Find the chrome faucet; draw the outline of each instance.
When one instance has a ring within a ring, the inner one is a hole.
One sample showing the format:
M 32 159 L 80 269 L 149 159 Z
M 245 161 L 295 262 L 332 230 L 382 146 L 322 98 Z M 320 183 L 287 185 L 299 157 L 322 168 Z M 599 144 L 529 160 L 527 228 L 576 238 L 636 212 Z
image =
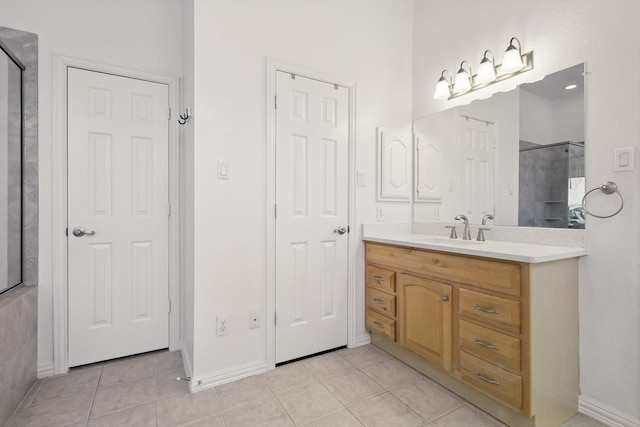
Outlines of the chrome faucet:
M 485 241 L 484 232 L 485 231 L 489 231 L 492 229 L 485 227 L 479 227 L 477 238 L 477 241 Z M 494 216 L 490 214 L 487 214 L 483 216 L 482 221 L 482 226 L 486 225 L 487 220 L 495 220 Z
M 486 221 L 489 220 L 494 220 L 495 218 L 494 216 L 490 214 L 487 214 L 483 216 L 482 221 L 482 225 L 486 225 Z
M 455 220 L 460 221 L 461 219 L 464 223 L 463 237 L 461 238 L 464 240 L 471 240 L 471 236 L 470 232 L 469 223 L 467 217 L 464 215 L 460 214 L 455 217 Z

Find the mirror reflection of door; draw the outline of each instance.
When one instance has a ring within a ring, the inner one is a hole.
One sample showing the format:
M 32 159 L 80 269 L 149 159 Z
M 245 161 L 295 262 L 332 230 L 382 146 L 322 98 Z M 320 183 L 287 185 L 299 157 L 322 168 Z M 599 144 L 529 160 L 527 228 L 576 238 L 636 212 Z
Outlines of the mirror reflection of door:
M 495 215 L 495 201 L 494 197 L 495 175 L 495 150 L 496 146 L 495 127 L 494 123 L 462 115 L 458 118 L 458 137 L 457 174 L 458 189 L 456 200 L 456 212 L 463 214 L 473 223 L 480 223 L 483 216 L 488 214 Z

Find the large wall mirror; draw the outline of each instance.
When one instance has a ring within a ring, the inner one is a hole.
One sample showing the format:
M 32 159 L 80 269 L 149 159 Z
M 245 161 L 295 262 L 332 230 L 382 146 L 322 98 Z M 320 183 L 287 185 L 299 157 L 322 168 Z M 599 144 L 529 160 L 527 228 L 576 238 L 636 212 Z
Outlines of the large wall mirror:
M 496 225 L 584 229 L 585 221 L 581 200 L 585 191 L 584 140 L 584 64 L 580 64 L 549 75 L 538 81 L 521 85 L 511 91 L 498 93 L 486 99 L 476 100 L 467 105 L 458 106 L 414 121 L 414 130 L 416 147 L 413 209 L 414 221 L 423 222 L 441 221 L 452 222 L 456 214 L 465 214 L 472 223 L 478 224 L 487 213 L 494 216 Z
M 0 293 L 21 283 L 22 279 L 22 71 L 24 67 L 21 63 L 9 50 L 4 44 L 0 43 Z

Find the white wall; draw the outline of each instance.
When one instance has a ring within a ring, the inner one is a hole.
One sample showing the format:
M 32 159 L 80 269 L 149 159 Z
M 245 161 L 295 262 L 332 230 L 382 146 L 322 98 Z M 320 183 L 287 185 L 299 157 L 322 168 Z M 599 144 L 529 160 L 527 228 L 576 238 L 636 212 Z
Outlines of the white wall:
M 559 98 L 553 101 L 553 124 L 552 128 L 553 138 L 553 142 L 561 142 L 565 141 L 580 142 L 584 141 L 585 137 L 584 130 L 584 93 L 576 93 Z
M 580 383 L 582 404 L 599 411 L 609 408 L 616 414 L 640 420 L 640 286 L 640 229 L 635 226 L 640 215 L 639 171 L 613 173 L 613 152 L 615 147 L 632 146 L 639 150 L 640 82 L 631 78 L 627 84 L 611 84 L 611 75 L 621 76 L 629 69 L 637 69 L 640 64 L 640 27 L 636 24 L 640 11 L 640 1 L 562 0 L 513 1 L 503 0 L 428 0 L 414 2 L 413 117 L 421 117 L 457 103 L 432 100 L 433 88 L 443 68 L 451 70 L 465 58 L 476 67 L 485 49 L 491 49 L 501 63 L 501 56 L 511 36 L 518 36 L 525 51 L 535 50 L 535 70 L 513 79 L 516 85 L 582 62 L 587 63 L 586 100 L 586 169 L 587 189 L 609 180 L 616 181 L 626 201 L 624 210 L 617 216 L 609 219 L 589 218 L 587 226 L 589 253 L 580 263 Z M 614 198 L 604 199 L 604 208 L 616 209 Z M 493 86 L 499 90 L 513 84 L 509 81 Z M 487 88 L 477 93 L 481 96 L 494 88 Z
M 524 90 L 520 90 L 520 140 L 540 144 L 550 144 L 568 141 L 577 142 L 584 142 L 584 93 L 579 93 L 567 95 L 552 100 L 536 95 Z
M 195 324 L 194 375 L 203 378 L 218 377 L 242 367 L 259 365 L 267 359 L 265 328 L 248 330 L 248 311 L 257 309 L 263 313 L 263 324 L 272 320 L 266 317 L 266 220 L 266 57 L 309 69 L 357 84 L 356 160 L 358 169 L 366 172 L 366 187 L 358 187 L 355 196 L 358 222 L 375 221 L 375 166 L 376 126 L 397 127 L 409 125 L 411 118 L 411 1 L 350 1 L 330 2 L 317 0 L 301 1 L 224 1 L 194 0 L 194 58 L 195 97 L 194 104 L 194 262 Z M 411 218 L 409 204 L 385 204 L 386 219 L 407 221 Z M 360 261 L 358 285 L 358 332 L 364 335 L 364 291 L 363 266 Z M 230 316 L 231 335 L 215 337 L 215 318 L 222 313 Z M 224 181 L 216 179 L 216 161 L 230 162 L 230 179 Z M 357 223 L 353 230 L 359 234 L 360 228 Z M 357 252 L 362 259 L 362 245 Z
M 52 153 L 52 60 L 54 54 L 75 57 L 130 69 L 177 77 L 182 73 L 182 34 L 181 27 L 182 3 L 172 0 L 139 0 L 123 2 L 110 2 L 98 0 L 77 1 L 71 0 L 0 0 L 0 25 L 34 33 L 39 36 L 39 78 L 38 82 L 39 114 L 39 214 L 38 365 L 41 370 L 51 369 L 53 361 L 53 332 L 52 221 Z
M 561 141 L 554 141 L 553 136 L 553 116 L 552 101 L 548 99 L 524 90 L 520 90 L 520 106 L 519 110 L 520 120 L 520 132 L 519 139 L 525 141 L 537 144 L 548 144 Z

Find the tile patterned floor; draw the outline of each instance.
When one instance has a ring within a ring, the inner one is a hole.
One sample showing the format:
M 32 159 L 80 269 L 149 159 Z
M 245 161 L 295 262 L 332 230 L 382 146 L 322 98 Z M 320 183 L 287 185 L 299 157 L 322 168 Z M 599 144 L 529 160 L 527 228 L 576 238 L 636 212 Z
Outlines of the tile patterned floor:
M 175 380 L 177 376 L 184 375 L 180 352 L 159 352 L 72 369 L 68 374 L 37 381 L 8 423 L 6 427 L 55 426 L 85 427 L 110 426 L 160 427 L 169 426 L 248 427 L 252 426 L 269 427 L 303 426 L 310 427 L 412 427 L 505 427 L 501 423 L 382 351 L 370 345 L 351 349 L 345 349 L 282 366 L 270 372 L 240 380 L 197 393 L 188 394 L 187 383 Z M 583 415 L 577 415 L 564 423 L 562 427 L 600 427 L 604 425 Z

